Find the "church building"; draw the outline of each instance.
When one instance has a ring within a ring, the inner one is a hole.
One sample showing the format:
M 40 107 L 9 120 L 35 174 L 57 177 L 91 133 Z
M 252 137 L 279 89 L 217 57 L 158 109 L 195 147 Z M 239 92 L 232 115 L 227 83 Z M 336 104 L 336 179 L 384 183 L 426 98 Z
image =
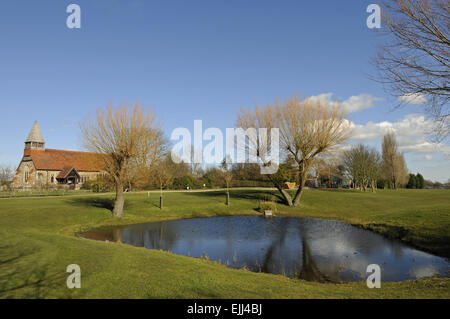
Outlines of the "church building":
M 38 124 L 36 120 L 25 142 L 25 147 L 23 157 L 16 171 L 16 174 L 12 182 L 12 187 L 16 189 L 32 189 L 45 187 L 54 188 L 79 189 L 82 184 L 86 181 L 95 179 L 102 173 L 103 162 L 100 154 L 93 153 L 74 151 L 50 149 L 45 149 L 45 142 Z

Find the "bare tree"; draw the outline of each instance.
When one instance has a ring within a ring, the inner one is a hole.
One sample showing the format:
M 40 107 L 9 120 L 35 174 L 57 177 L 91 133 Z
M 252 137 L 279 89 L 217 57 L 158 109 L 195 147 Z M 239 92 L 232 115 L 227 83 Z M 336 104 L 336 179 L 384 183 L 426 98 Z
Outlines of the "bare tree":
M 349 150 L 343 153 L 343 164 L 346 175 L 351 178 L 354 184 L 362 190 L 366 191 L 370 184 L 373 193 L 375 190 L 377 181 L 380 176 L 381 164 L 381 157 L 378 151 L 363 144 L 358 145 L 353 147 Z
M 359 168 L 357 162 L 357 152 L 353 146 L 350 150 L 346 151 L 342 154 L 342 163 L 344 168 L 344 172 L 347 177 L 351 180 L 353 188 L 356 188 L 360 186 L 360 182 L 358 176 L 358 170 Z
M 4 165 L 0 166 L 0 183 L 6 183 L 11 181 L 14 176 L 14 171 L 11 166 L 2 166 Z
M 426 113 L 437 122 L 433 133 L 440 137 L 446 137 L 450 132 L 450 115 L 449 110 L 450 88 L 449 82 L 450 74 L 450 41 L 449 37 L 450 31 L 450 0 L 398 0 L 387 2 L 384 8 L 385 41 L 373 61 L 379 72 L 378 80 L 385 84 L 392 94 L 404 101 L 417 103 L 426 101 L 425 108 Z
M 165 170 L 170 173 L 170 177 L 167 182 L 164 187 L 171 185 L 174 179 L 190 175 L 191 171 L 189 165 L 183 162 L 178 158 L 174 163 L 173 157 L 177 155 L 168 153 L 170 145 L 168 142 L 163 144 L 163 146 L 161 149 L 161 155 L 157 161 L 153 162 L 151 166 L 141 167 L 137 174 L 136 181 L 137 186 L 142 189 L 160 188 L 160 182 L 158 181 L 159 177 L 155 173 L 157 167 L 163 165 Z
M 196 162 L 195 153 L 198 152 L 203 152 L 200 150 L 195 148 L 194 145 L 191 145 L 191 152 L 190 169 L 190 174 L 197 177 L 202 176 L 204 173 L 204 171 L 201 163 Z M 201 154 L 203 160 L 203 153 L 202 155 Z
M 372 148 L 371 147 L 368 151 L 367 170 L 366 169 L 368 179 L 369 179 L 372 191 L 374 193 L 377 186 L 377 181 L 381 178 L 382 172 L 381 168 L 382 162 L 381 154 L 376 149 Z
M 10 186 L 11 183 L 13 178 L 14 178 L 15 172 L 13 168 L 11 166 L 1 165 L 0 168 L 0 186 L 7 185 L 5 186 Z
M 408 181 L 409 173 L 404 156 L 401 152 L 400 154 L 399 152 L 396 164 L 396 170 L 397 174 L 396 187 L 405 187 Z
M 331 189 L 333 182 L 333 175 L 339 175 L 338 169 L 339 159 L 334 153 L 324 153 L 317 156 L 313 162 L 311 166 L 311 171 L 316 178 L 322 177 L 326 176 L 328 179 L 327 184 Z
M 173 173 L 172 166 L 177 164 L 172 162 L 171 158 L 167 155 L 163 160 L 159 161 L 156 165 L 155 164 L 152 171 L 157 183 L 160 190 L 160 209 L 164 208 L 163 207 L 163 188 L 168 187 L 171 182 L 172 181 L 174 176 Z
M 220 167 L 220 171 L 222 178 L 224 181 L 226 185 L 226 205 L 228 206 L 230 205 L 230 201 L 229 188 L 231 187 L 231 183 L 233 178 L 233 174 L 231 161 L 228 155 L 226 158 L 224 158 L 222 162 Z M 227 158 L 227 157 L 228 157 L 228 161 Z
M 116 194 L 113 212 L 114 217 L 123 217 L 124 198 L 123 193 L 124 183 L 131 178 L 134 174 L 127 174 L 132 170 L 136 171 L 135 168 L 148 166 L 157 159 L 160 154 L 159 150 L 162 143 L 162 136 L 161 132 L 155 123 L 155 117 L 153 113 L 144 111 L 137 102 L 132 108 L 127 105 L 121 105 L 114 107 L 110 103 L 105 110 L 99 109 L 95 118 L 90 121 L 81 124 L 81 128 L 84 144 L 87 149 L 93 152 L 104 155 L 100 157 L 104 162 L 105 171 L 109 174 L 114 181 Z
M 386 179 L 389 183 L 389 187 L 392 189 L 396 189 L 403 184 L 407 182 L 408 173 L 406 165 L 403 154 L 401 154 L 398 148 L 398 144 L 396 138 L 395 133 L 391 131 L 384 136 L 382 144 L 382 167 L 383 173 Z
M 338 106 L 330 107 L 319 100 L 306 99 L 302 101 L 294 96 L 282 104 L 277 100 L 274 106 L 268 105 L 263 109 L 256 107 L 254 111 L 244 109 L 238 116 L 238 125 L 246 129 L 251 128 L 279 128 L 280 138 L 280 146 L 285 158 L 291 157 L 295 164 L 298 188 L 293 200 L 288 192 L 283 192 L 279 189 L 285 199 L 287 204 L 291 206 L 298 206 L 302 195 L 308 172 L 316 156 L 331 151 L 338 145 L 346 141 L 350 136 L 350 131 L 348 123 L 345 118 L 343 108 Z M 268 164 L 264 159 L 269 147 L 261 143 L 259 137 L 249 141 L 248 148 L 254 148 L 263 165 Z

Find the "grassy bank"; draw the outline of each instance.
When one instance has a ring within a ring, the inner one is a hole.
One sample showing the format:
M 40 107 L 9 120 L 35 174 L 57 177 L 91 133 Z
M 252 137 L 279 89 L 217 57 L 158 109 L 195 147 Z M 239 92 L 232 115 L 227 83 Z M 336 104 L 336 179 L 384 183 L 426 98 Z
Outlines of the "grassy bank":
M 450 279 L 433 278 L 399 283 L 383 283 L 381 289 L 368 289 L 364 283 L 338 284 L 321 284 L 286 278 L 282 276 L 231 269 L 211 261 L 180 256 L 169 253 L 121 244 L 93 241 L 75 237 L 76 232 L 106 225 L 135 223 L 167 219 L 238 214 L 255 214 L 259 199 L 270 196 L 271 191 L 253 190 L 238 190 L 232 192 L 232 205 L 228 209 L 224 204 L 225 195 L 221 192 L 195 192 L 169 193 L 165 195 L 165 208 L 161 211 L 157 206 L 159 202 L 158 194 L 151 193 L 149 197 L 144 193 L 126 195 L 125 217 L 119 220 L 112 219 L 110 211 L 112 195 L 86 195 L 82 196 L 0 199 L 0 297 L 101 298 L 169 298 L 174 297 L 197 298 L 414 298 L 440 297 L 450 298 Z M 279 207 L 279 215 L 320 217 L 338 219 L 378 231 L 448 257 L 449 248 L 450 210 L 450 193 L 445 190 L 415 190 L 381 191 L 375 194 L 346 191 L 327 191 L 311 190 L 305 192 L 302 206 L 295 208 Z M 73 263 L 80 265 L 82 272 L 82 289 L 66 289 L 66 266 Z
M 36 197 L 57 196 L 66 196 L 77 195 L 88 194 L 92 192 L 85 190 L 79 190 L 75 191 L 69 190 L 31 190 L 29 191 L 0 191 L 0 199 L 5 198 L 15 198 L 20 197 L 18 198 L 27 197 Z

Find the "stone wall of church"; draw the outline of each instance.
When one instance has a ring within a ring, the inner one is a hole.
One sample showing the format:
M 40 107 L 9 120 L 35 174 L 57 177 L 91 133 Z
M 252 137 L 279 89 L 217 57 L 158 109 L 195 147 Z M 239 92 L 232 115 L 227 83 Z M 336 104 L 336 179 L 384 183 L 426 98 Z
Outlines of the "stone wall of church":
M 36 170 L 36 169 L 32 161 L 28 161 L 24 160 L 20 164 L 17 170 L 14 178 L 12 183 L 12 187 L 16 189 L 30 189 L 53 188 L 57 188 L 61 186 L 58 182 L 56 178 L 61 171 L 48 171 Z M 78 186 L 80 186 L 86 181 L 91 180 L 95 180 L 100 173 L 101 172 L 78 172 L 80 176 L 80 182 Z
M 34 188 L 36 180 L 37 174 L 35 167 L 32 161 L 22 161 L 19 166 L 16 172 L 16 174 L 13 180 L 12 185 L 13 188 Z

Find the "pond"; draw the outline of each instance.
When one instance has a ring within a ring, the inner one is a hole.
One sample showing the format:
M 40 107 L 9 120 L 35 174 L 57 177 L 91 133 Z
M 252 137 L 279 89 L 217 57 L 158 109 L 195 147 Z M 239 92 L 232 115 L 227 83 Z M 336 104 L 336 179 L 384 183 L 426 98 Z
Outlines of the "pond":
M 246 268 L 252 271 L 280 274 L 312 281 L 329 282 L 345 282 L 367 280 L 366 269 L 369 264 L 378 264 L 381 269 L 381 281 L 400 281 L 438 275 L 449 277 L 450 261 L 446 259 L 412 248 L 396 240 L 390 240 L 378 234 L 337 221 L 311 218 L 297 218 L 279 217 L 267 218 L 256 216 L 229 216 L 221 217 L 185 219 L 118 227 L 94 232 L 83 233 L 81 237 L 98 240 L 117 241 L 150 249 L 160 249 L 182 255 L 196 257 L 206 257 L 234 268 Z

